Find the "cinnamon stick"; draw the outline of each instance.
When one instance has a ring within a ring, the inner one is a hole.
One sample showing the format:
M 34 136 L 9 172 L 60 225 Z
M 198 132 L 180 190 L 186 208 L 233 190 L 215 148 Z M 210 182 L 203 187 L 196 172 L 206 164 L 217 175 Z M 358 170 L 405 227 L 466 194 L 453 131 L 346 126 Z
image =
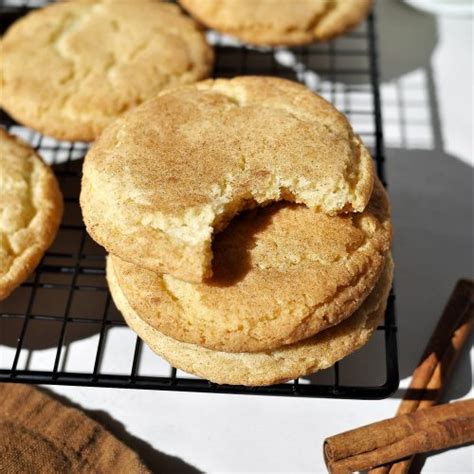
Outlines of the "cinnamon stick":
M 330 473 L 339 474 L 365 470 L 419 453 L 423 453 L 474 442 L 474 399 L 440 405 L 378 422 L 353 430 L 328 438 L 324 444 L 324 452 L 326 464 Z
M 432 406 L 438 402 L 457 359 L 474 326 L 474 282 L 466 280 L 459 280 L 446 306 L 442 316 L 430 340 L 418 366 L 414 371 L 411 383 L 397 411 L 397 415 L 409 413 Z M 371 470 L 369 474 L 407 474 L 412 463 L 413 457 L 392 464 Z
M 411 383 L 397 413 L 399 414 L 408 413 L 415 411 L 422 400 L 426 401 L 425 390 L 430 383 L 435 383 L 432 379 L 438 365 L 439 366 L 444 354 L 453 345 L 451 341 L 458 330 L 464 326 L 464 330 L 466 335 L 465 340 L 472 326 L 474 317 L 473 304 L 474 295 L 473 282 L 466 280 L 460 280 L 457 284 L 446 306 L 442 316 L 426 348 L 423 356 L 418 366 L 414 371 Z M 457 357 L 460 350 L 452 352 L 453 357 Z M 440 387 L 443 385 L 441 379 Z

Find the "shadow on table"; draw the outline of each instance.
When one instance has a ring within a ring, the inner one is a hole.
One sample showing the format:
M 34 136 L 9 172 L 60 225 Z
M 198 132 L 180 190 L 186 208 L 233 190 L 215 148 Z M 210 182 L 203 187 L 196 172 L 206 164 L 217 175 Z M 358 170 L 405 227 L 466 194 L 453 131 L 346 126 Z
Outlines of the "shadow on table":
M 390 132 L 395 131 L 397 145 L 386 149 L 386 168 L 393 213 L 396 302 L 400 375 L 401 379 L 411 376 L 454 288 L 459 278 L 473 278 L 473 169 L 456 157 L 445 152 L 438 108 L 436 89 L 431 66 L 431 54 L 436 43 L 436 22 L 433 16 L 415 11 L 399 2 L 387 0 L 378 3 L 378 26 L 382 64 L 382 81 L 393 80 L 395 100 L 384 104 L 386 128 L 390 123 Z M 383 341 L 373 341 L 340 363 L 340 383 L 362 385 L 374 380 L 376 372 L 384 380 L 384 354 L 379 351 Z M 459 358 L 444 399 L 460 398 L 471 389 L 471 366 L 469 354 L 472 338 Z M 333 373 L 329 370 L 309 377 L 313 382 L 333 384 Z M 419 77 L 414 83 L 397 77 L 416 69 Z M 400 388 L 394 396 L 403 398 L 406 391 Z
M 439 149 L 431 150 L 388 150 L 387 166 L 390 196 L 392 201 L 395 235 L 394 250 L 396 266 L 396 278 L 400 373 L 402 378 L 411 374 L 427 342 L 458 279 L 473 277 L 472 249 L 473 234 L 472 223 L 472 169 L 466 164 Z M 470 364 L 467 357 L 462 357 L 457 368 L 457 382 L 449 385 L 458 392 L 452 396 L 464 395 L 470 388 Z
M 128 432 L 123 424 L 113 418 L 107 412 L 96 410 L 86 410 L 78 404 L 72 402 L 66 397 L 62 396 L 43 387 L 36 387 L 49 396 L 63 404 L 78 409 L 83 412 L 92 419 L 100 424 L 104 427 L 117 438 L 137 453 L 143 462 L 153 472 L 157 472 L 165 474 L 171 473 L 188 474 L 196 474 L 201 472 L 196 468 L 188 464 L 179 458 L 159 451 L 148 443 L 134 436 Z
M 393 216 L 396 302 L 400 375 L 401 379 L 411 376 L 454 288 L 457 281 L 462 278 L 472 278 L 473 272 L 473 170 L 469 165 L 444 151 L 434 93 L 431 89 L 431 123 L 434 140 L 433 149 L 387 148 L 387 162 L 386 166 Z M 382 336 L 376 333 L 373 340 L 366 346 L 340 363 L 340 384 L 364 385 L 374 380 L 374 374 L 380 374 L 380 383 L 383 383 L 384 365 L 383 341 L 376 339 Z M 447 399 L 458 398 L 468 393 L 471 387 L 471 366 L 468 349 L 473 346 L 468 342 L 458 361 L 446 394 Z M 309 378 L 315 382 L 333 384 L 333 376 L 329 370 Z M 400 389 L 394 396 L 402 398 L 406 392 Z
M 416 10 L 404 4 L 399 0 L 382 0 L 377 3 L 377 28 L 380 56 L 382 65 L 381 70 L 381 82 L 387 82 L 430 63 L 432 53 L 437 43 L 438 37 L 436 19 L 433 15 Z
M 423 41 L 414 43 L 413 50 L 423 51 L 427 55 L 420 72 L 425 79 L 419 83 L 419 91 L 401 88 L 398 95 L 413 98 L 398 101 L 398 111 L 400 134 L 400 146 L 388 148 L 386 168 L 393 213 L 394 233 L 395 278 L 400 374 L 402 379 L 411 375 L 440 317 L 457 281 L 462 278 L 473 278 L 473 169 L 457 157 L 445 152 L 435 83 L 429 55 L 429 50 Z M 471 388 L 471 367 L 468 348 L 473 345 L 468 344 L 460 357 L 446 393 L 446 398 L 457 398 L 466 394 Z M 423 135 L 428 130 L 429 139 L 417 139 L 417 130 Z M 426 96 L 426 102 L 412 100 Z M 396 395 L 402 397 L 405 391 L 399 390 Z M 389 66 L 390 61 L 385 60 L 384 65 Z M 429 15 L 419 14 L 421 18 Z

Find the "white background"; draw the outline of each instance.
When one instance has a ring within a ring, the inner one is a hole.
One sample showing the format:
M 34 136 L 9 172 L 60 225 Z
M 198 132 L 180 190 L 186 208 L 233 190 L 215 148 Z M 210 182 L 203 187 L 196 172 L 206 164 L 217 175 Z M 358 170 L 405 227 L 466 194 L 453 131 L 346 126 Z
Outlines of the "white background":
M 399 353 L 402 388 L 406 385 L 456 280 L 473 275 L 472 234 L 472 110 L 472 36 L 473 20 L 463 18 L 439 18 L 417 12 L 395 0 L 379 1 L 378 28 L 380 34 L 388 178 L 394 214 L 397 305 L 399 332 Z M 402 390 L 389 399 L 381 401 L 351 401 L 281 398 L 65 387 L 49 388 L 87 409 L 139 452 L 157 472 L 326 472 L 322 456 L 322 444 L 324 437 L 395 414 Z M 467 447 L 428 457 L 423 472 L 447 472 L 470 473 L 474 470 L 472 448 Z M 455 399 L 468 396 L 472 383 L 472 362 L 465 350 L 446 398 Z

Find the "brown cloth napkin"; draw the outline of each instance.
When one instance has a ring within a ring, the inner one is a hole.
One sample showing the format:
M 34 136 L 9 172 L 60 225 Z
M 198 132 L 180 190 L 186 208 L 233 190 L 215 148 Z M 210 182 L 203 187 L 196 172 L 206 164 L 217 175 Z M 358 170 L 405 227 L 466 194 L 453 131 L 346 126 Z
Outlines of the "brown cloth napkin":
M 31 386 L 15 384 L 0 384 L 0 473 L 84 473 L 125 473 L 129 474 L 150 472 L 142 463 L 136 454 L 97 423 L 75 408 L 67 407 Z

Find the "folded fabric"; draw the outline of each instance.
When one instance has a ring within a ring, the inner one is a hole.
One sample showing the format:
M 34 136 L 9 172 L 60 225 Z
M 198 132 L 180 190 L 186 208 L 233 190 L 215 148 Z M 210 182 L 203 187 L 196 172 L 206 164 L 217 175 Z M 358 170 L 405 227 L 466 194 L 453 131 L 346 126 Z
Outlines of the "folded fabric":
M 151 472 L 141 463 L 138 455 L 78 409 L 68 407 L 55 400 L 33 387 L 17 384 L 0 384 L 0 472 L 11 474 L 31 472 L 38 473 L 66 472 L 83 473 L 147 473 Z

